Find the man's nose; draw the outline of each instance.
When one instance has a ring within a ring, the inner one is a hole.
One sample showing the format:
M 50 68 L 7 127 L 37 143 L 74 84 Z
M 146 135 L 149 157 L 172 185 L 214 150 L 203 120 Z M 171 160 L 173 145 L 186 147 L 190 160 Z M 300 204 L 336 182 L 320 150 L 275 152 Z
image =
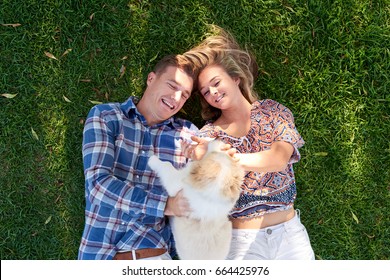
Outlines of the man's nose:
M 173 94 L 172 98 L 178 101 L 179 100 L 180 100 L 182 95 L 182 91 L 180 89 L 179 91 L 175 91 Z

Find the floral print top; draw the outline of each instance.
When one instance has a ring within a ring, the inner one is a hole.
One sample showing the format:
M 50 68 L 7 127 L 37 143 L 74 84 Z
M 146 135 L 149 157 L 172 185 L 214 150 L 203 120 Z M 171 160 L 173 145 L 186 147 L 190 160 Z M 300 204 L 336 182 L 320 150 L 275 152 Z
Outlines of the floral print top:
M 231 136 L 216 127 L 210 122 L 205 125 L 199 132 L 200 137 L 218 138 L 236 148 L 237 152 L 242 153 L 253 153 L 268 150 L 275 141 L 282 141 L 290 143 L 294 148 L 293 154 L 285 170 L 281 172 L 267 172 L 263 173 L 251 171 L 246 173 L 244 180 L 240 197 L 236 203 L 230 214 L 231 218 L 251 218 L 278 211 L 286 210 L 292 207 L 297 193 L 294 173 L 292 164 L 298 162 L 300 158 L 300 154 L 298 149 L 304 145 L 304 141 L 295 127 L 293 115 L 289 109 L 281 104 L 273 100 L 267 99 L 257 101 L 252 104 L 251 115 L 251 126 L 247 135 L 239 138 Z

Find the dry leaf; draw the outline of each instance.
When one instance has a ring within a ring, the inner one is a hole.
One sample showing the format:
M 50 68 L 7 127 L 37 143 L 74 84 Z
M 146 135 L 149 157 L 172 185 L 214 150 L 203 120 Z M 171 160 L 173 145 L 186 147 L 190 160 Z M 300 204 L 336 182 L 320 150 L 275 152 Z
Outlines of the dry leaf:
M 313 154 L 315 155 L 313 156 L 323 156 L 324 157 L 328 155 L 328 153 L 326 152 L 318 152 Z
M 357 224 L 359 224 L 359 221 L 356 215 L 351 211 L 353 219 L 354 219 Z
M 45 225 L 49 223 L 51 221 L 52 217 L 51 215 L 46 219 L 45 224 Z
M 52 59 L 58 60 L 54 55 L 48 52 L 44 52 L 46 56 Z
M 39 138 L 37 134 L 34 130 L 35 129 L 31 128 L 31 131 L 34 139 L 39 140 Z
M 99 101 L 95 101 L 89 100 L 92 104 L 99 105 L 97 104 L 101 104 L 103 103 Z
M 92 21 L 95 15 L 95 13 L 92 13 L 89 18 L 91 21 Z
M 16 23 L 14 24 L 0 24 L 7 27 L 18 27 L 22 25 L 20 23 Z
M 97 88 L 92 88 L 93 91 L 98 94 L 101 94 L 100 90 Z
M 261 73 L 267 75 L 267 76 L 271 76 L 269 73 L 264 70 L 261 70 Z
M 63 96 L 64 100 L 69 103 L 71 103 L 71 102 L 64 94 Z
M 293 10 L 294 9 L 288 6 L 283 6 L 286 8 L 292 12 L 295 13 L 297 13 Z
M 0 95 L 6 98 L 11 99 L 15 97 L 16 97 L 17 94 L 10 94 L 4 93 L 6 94 L 2 94 Z
M 89 79 L 81 79 L 78 81 L 88 83 L 92 81 Z
M 122 65 L 120 70 L 120 74 L 121 73 L 119 78 L 122 78 L 125 73 L 126 69 L 127 68 L 123 65 Z
M 150 62 L 154 61 L 158 56 L 159 53 L 158 53 L 148 61 Z
M 375 237 L 374 233 L 373 235 L 370 235 L 366 233 L 363 233 L 370 239 L 376 238 Z
M 70 52 L 72 51 L 72 49 L 68 49 L 62 54 L 61 58 L 62 57 L 66 55 Z
M 128 58 L 128 56 L 124 56 L 123 58 L 122 56 L 122 60 L 127 60 Z

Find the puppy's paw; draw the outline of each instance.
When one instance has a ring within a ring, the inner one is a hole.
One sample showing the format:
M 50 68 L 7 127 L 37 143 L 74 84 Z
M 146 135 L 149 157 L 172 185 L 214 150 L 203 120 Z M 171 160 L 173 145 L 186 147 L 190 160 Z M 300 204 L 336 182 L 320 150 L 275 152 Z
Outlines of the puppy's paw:
M 150 169 L 156 170 L 158 167 L 161 161 L 160 160 L 157 156 L 153 155 L 149 158 L 148 163 L 148 165 L 152 168 Z

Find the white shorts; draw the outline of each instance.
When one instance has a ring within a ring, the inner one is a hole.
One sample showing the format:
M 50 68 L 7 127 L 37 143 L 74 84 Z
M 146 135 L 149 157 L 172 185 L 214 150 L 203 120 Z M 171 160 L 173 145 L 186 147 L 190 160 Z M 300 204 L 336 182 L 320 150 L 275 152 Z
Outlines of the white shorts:
M 283 223 L 258 230 L 259 229 L 233 229 L 233 234 L 231 244 L 230 251 L 227 257 L 228 260 L 310 260 L 314 260 L 315 258 L 313 250 L 311 246 L 309 237 L 305 227 L 300 220 L 300 214 L 299 210 L 296 210 L 296 215 L 290 220 Z

